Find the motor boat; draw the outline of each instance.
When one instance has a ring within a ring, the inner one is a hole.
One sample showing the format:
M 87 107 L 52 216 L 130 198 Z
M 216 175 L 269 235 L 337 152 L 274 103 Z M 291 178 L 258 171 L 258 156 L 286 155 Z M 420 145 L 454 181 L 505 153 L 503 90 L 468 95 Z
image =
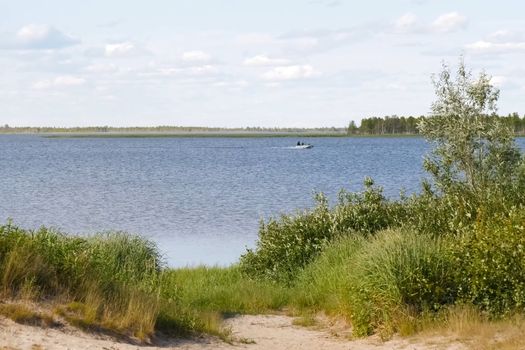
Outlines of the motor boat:
M 313 145 L 309 144 L 299 144 L 301 145 L 297 145 L 290 148 L 297 149 L 308 149 L 313 148 Z

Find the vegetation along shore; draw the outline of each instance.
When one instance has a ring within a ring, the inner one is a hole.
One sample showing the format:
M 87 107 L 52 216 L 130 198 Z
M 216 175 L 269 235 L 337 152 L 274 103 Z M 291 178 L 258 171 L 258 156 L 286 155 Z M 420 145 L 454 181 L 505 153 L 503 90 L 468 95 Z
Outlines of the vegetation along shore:
M 173 269 L 165 266 L 157 248 L 151 241 L 121 232 L 79 237 L 44 228 L 35 231 L 25 230 L 11 223 L 0 226 L 0 313 L 18 322 L 48 326 L 64 321 L 88 331 L 96 331 L 139 342 L 154 342 L 159 335 L 189 336 L 207 333 L 231 342 L 232 335 L 222 321 L 233 314 L 287 313 L 300 317 L 298 323 L 313 325 L 321 313 L 331 318 L 346 321 L 354 338 L 376 334 L 387 340 L 395 334 L 407 335 L 434 329 L 468 327 L 474 335 L 479 328 L 506 322 L 524 330 L 525 283 L 525 160 L 514 142 L 514 130 L 503 119 L 494 117 L 499 93 L 485 73 L 474 78 L 461 62 L 455 75 L 446 65 L 434 81 L 437 97 L 429 117 L 418 120 L 418 130 L 434 147 L 423 164 L 432 181 L 422 183 L 421 193 L 396 199 L 387 199 L 372 179 L 366 178 L 362 192 L 341 192 L 337 203 L 331 206 L 323 193 L 316 196 L 317 205 L 311 209 L 277 217 L 261 223 L 256 247 L 242 255 L 238 263 L 227 268 L 205 267 Z M 486 342 L 494 348 L 524 348 L 525 339 L 497 337 Z
M 425 117 L 401 116 L 393 115 L 391 116 L 362 118 L 359 126 L 352 120 L 346 128 L 335 127 L 315 128 L 270 128 L 256 127 L 234 128 L 189 127 L 169 126 L 147 127 L 110 127 L 106 126 L 98 127 L 74 127 L 70 128 L 56 127 L 12 127 L 8 125 L 0 126 L 0 134 L 33 134 L 51 138 L 143 138 L 166 137 L 236 137 L 240 138 L 263 137 L 357 137 L 361 136 L 368 137 L 373 136 L 392 137 L 420 136 L 418 125 Z M 521 118 L 517 112 L 504 116 L 494 114 L 490 117 L 499 120 L 510 128 L 516 136 L 525 136 L 525 115 Z

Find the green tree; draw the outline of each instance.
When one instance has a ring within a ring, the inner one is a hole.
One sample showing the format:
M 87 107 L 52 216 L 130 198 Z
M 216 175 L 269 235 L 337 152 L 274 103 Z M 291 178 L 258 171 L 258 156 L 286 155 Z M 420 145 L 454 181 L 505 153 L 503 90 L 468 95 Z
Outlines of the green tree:
M 425 169 L 431 173 L 437 186 L 445 192 L 455 189 L 471 194 L 480 199 L 491 190 L 510 191 L 512 186 L 516 184 L 516 179 L 520 172 L 520 153 L 514 141 L 514 135 L 510 127 L 496 116 L 499 90 L 491 84 L 491 77 L 484 72 L 480 73 L 478 77 L 474 78 L 461 59 L 455 77 L 453 77 L 450 68 L 444 63 L 442 71 L 436 76 L 432 76 L 437 98 L 432 105 L 430 116 L 420 120 L 418 127 L 423 135 L 435 146 L 432 152 L 425 160 Z
M 347 129 L 347 134 L 352 135 L 357 133 L 358 131 L 358 127 L 356 125 L 355 121 L 352 120 L 349 124 L 349 125 Z

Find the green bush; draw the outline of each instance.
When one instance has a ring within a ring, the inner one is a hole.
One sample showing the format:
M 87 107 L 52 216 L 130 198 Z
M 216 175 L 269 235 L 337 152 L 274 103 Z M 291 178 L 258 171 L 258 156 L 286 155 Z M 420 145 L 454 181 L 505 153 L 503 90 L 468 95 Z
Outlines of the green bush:
M 343 190 L 339 193 L 339 199 L 338 203 L 333 209 L 331 213 L 332 223 L 334 227 L 333 231 L 339 233 L 357 232 L 365 235 L 374 233 L 385 228 L 398 226 L 403 223 L 407 214 L 403 195 L 400 201 L 390 200 L 384 197 L 382 187 L 375 185 L 374 180 L 367 176 L 364 181 L 364 190 L 360 192 L 350 192 Z
M 385 231 L 369 239 L 351 259 L 347 277 L 351 286 L 348 296 L 349 307 L 351 311 L 350 317 L 354 328 L 354 335 L 361 336 L 369 334 L 376 330 L 388 335 L 399 329 L 400 324 L 408 318 L 426 311 L 438 310 L 441 306 L 453 303 L 455 299 L 455 287 L 452 273 L 454 266 L 443 241 L 430 236 L 399 229 Z
M 437 187 L 444 193 L 457 191 L 470 194 L 482 201 L 488 189 L 492 190 L 496 189 L 504 193 L 513 188 L 516 182 L 515 175 L 522 162 L 520 151 L 514 140 L 514 135 L 510 128 L 499 119 L 494 117 L 497 110 L 497 101 L 499 97 L 499 91 L 491 82 L 491 77 L 482 71 L 476 79 L 466 67 L 461 59 L 455 77 L 453 77 L 450 68 L 444 64 L 441 72 L 433 80 L 437 99 L 431 105 L 431 115 L 420 120 L 418 127 L 421 133 L 434 147 L 431 153 L 425 160 L 424 167 L 432 176 Z
M 441 236 L 456 235 L 463 231 L 467 227 L 473 225 L 477 217 L 478 209 L 473 198 L 466 193 L 456 192 L 450 192 L 446 194 L 437 195 L 431 191 L 427 186 L 422 193 L 418 195 L 414 195 L 404 201 L 403 205 L 406 213 L 405 217 L 401 220 L 400 225 L 410 227 L 415 231 L 437 237 Z
M 462 301 L 474 304 L 495 317 L 525 310 L 525 208 L 514 208 L 508 214 L 492 218 L 487 222 L 481 222 L 473 229 L 466 232 L 458 239 L 454 248 L 455 265 L 462 268 L 456 269 L 458 287 Z
M 250 249 L 241 257 L 240 264 L 241 270 L 249 276 L 268 279 L 288 284 L 292 283 L 302 268 L 309 264 L 324 249 L 327 244 L 338 236 L 358 233 L 366 235 L 388 227 L 397 225 L 400 217 L 404 215 L 403 206 L 389 201 L 383 196 L 381 187 L 375 187 L 372 179 L 366 178 L 364 191 L 356 193 L 340 192 L 339 201 L 334 208 L 330 208 L 326 197 L 321 194 L 316 195 L 317 205 L 313 210 L 301 212 L 293 216 L 282 215 L 279 220 L 271 219 L 266 223 L 262 222 L 259 231 L 259 238 L 255 250 Z
M 292 216 L 281 215 L 280 220 L 271 219 L 266 223 L 262 222 L 259 231 L 259 239 L 255 250 L 248 250 L 246 254 L 241 256 L 240 265 L 242 271 L 252 277 L 266 278 L 276 281 L 287 283 L 294 279 L 299 270 L 312 260 L 334 236 L 330 212 L 326 199 L 318 195 L 318 205 L 314 210 L 308 211 Z

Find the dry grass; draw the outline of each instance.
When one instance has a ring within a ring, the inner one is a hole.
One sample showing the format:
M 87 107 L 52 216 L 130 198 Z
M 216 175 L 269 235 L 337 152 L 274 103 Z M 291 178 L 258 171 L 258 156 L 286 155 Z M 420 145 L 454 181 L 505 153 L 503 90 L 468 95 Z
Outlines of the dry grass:
M 447 336 L 466 345 L 468 348 L 478 350 L 510 350 L 525 349 L 525 315 L 521 314 L 506 318 L 503 320 L 490 320 L 484 315 L 473 307 L 465 306 L 458 306 L 450 309 L 445 312 L 437 319 L 432 320 L 428 319 L 420 322 L 419 327 L 420 331 L 416 338 L 440 335 Z
M 20 303 L 7 303 L 3 304 L 0 304 L 0 315 L 10 319 L 17 323 L 28 325 L 44 327 L 52 327 L 58 325 L 53 316 L 45 312 L 35 311 L 33 306 Z
M 317 325 L 317 321 L 315 315 L 311 314 L 312 313 L 308 313 L 300 316 L 294 319 L 292 323 L 293 325 L 305 327 L 312 327 L 316 325 Z
M 54 312 L 62 317 L 72 325 L 87 331 L 93 331 L 111 334 L 118 337 L 122 337 L 139 340 L 140 342 L 149 343 L 151 335 L 155 325 L 156 314 L 144 309 L 156 306 L 143 303 L 144 299 L 132 297 L 125 301 L 129 304 L 124 307 L 126 313 L 121 315 L 120 308 L 116 313 L 111 307 L 103 304 L 101 300 L 92 299 L 85 303 L 77 302 L 72 302 L 66 305 L 62 305 L 55 307 Z
M 28 231 L 9 224 L 0 227 L 0 300 L 15 300 L 20 303 L 50 303 L 64 306 L 74 302 L 85 305 L 72 311 L 63 306 L 63 317 L 85 329 L 101 329 L 128 337 L 136 338 L 147 343 L 155 331 L 155 324 L 159 310 L 160 285 L 158 280 L 161 267 L 161 257 L 153 243 L 136 236 L 119 233 L 107 233 L 84 237 L 69 236 L 43 227 L 37 231 Z M 10 306 L 3 310 L 6 316 L 18 322 L 39 323 L 29 310 L 15 310 Z

